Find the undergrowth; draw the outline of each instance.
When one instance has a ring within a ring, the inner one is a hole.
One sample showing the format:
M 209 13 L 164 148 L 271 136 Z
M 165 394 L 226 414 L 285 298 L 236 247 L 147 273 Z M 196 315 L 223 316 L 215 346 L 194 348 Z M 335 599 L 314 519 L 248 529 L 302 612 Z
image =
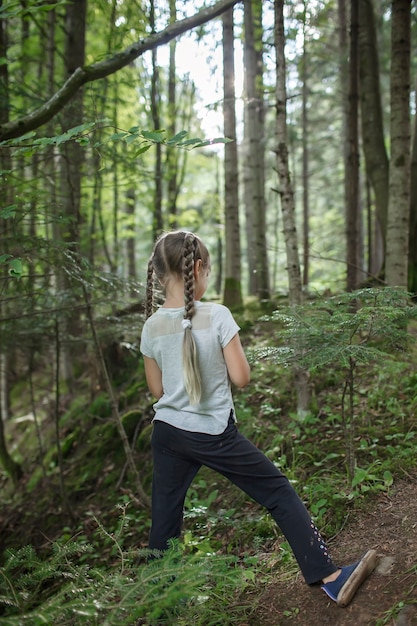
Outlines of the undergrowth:
M 222 477 L 203 467 L 187 493 L 183 537 L 163 557 L 147 562 L 147 552 L 133 547 L 146 545 L 150 513 L 137 501 L 124 463 L 123 450 L 109 415 L 107 399 L 103 392 L 91 401 L 78 394 L 61 419 L 66 485 L 74 506 L 75 523 L 57 519 L 54 539 L 47 550 L 38 551 L 30 545 L 7 550 L 1 558 L 0 583 L 0 623 L 4 626 L 38 626 L 45 624 L 104 626 L 160 623 L 181 626 L 209 626 L 241 624 L 256 610 L 256 587 L 278 577 L 294 576 L 297 569 L 292 553 L 270 516 Z M 336 342 L 343 336 L 334 332 L 332 358 L 325 367 L 311 368 L 312 399 L 310 411 L 302 420 L 293 411 L 295 395 L 290 366 L 252 356 L 252 385 L 235 393 L 235 405 L 239 428 L 287 475 L 327 539 L 340 532 L 352 510 L 368 506 L 371 499 L 381 493 L 389 493 L 397 478 L 412 474 L 416 466 L 417 429 L 415 423 L 417 404 L 416 346 L 410 338 L 406 350 L 402 326 L 396 330 L 399 343 L 388 350 L 380 336 L 373 336 L 372 352 L 361 360 L 361 331 L 345 319 L 338 304 L 338 319 L 348 334 L 347 370 L 333 360 L 346 352 L 337 350 Z M 151 397 L 134 378 L 144 379 L 140 363 L 120 394 L 120 409 L 145 487 L 150 490 L 151 471 L 150 454 Z M 31 492 L 38 506 L 50 507 L 50 493 L 57 471 L 57 453 L 51 445 L 47 450 L 42 471 L 34 461 L 26 493 L 13 493 L 10 487 L 2 490 L 2 504 L 19 506 Z M 355 462 L 352 473 L 347 470 L 346 423 L 341 399 L 347 373 L 354 374 L 352 392 L 352 435 L 348 445 L 353 446 Z M 242 337 L 246 348 L 263 346 L 270 353 L 271 325 L 266 321 L 250 322 Z M 22 507 L 21 522 L 29 525 L 50 513 L 46 508 L 37 513 L 35 504 L 32 510 Z M 282 318 L 276 317 L 274 342 L 283 342 Z M 312 329 L 314 342 L 320 339 L 317 329 Z M 350 370 L 353 351 L 358 359 Z M 19 441 L 28 434 L 20 428 Z M 389 322 L 397 324 L 393 310 Z M 28 440 L 20 448 L 28 450 Z
M 40 558 L 31 546 L 7 551 L 4 565 L 0 571 L 0 619 L 2 626 L 40 626 L 46 624 L 58 624 L 62 626 L 108 626 L 140 624 L 189 624 L 191 616 L 193 625 L 215 626 L 221 614 L 223 624 L 236 624 L 243 615 L 253 610 L 240 599 L 240 594 L 255 581 L 255 562 L 239 562 L 236 558 L 206 553 L 202 550 L 189 551 L 185 545 L 174 542 L 163 555 L 144 550 L 125 550 L 123 530 L 126 518 L 124 510 L 117 530 L 111 533 L 98 524 L 104 538 L 111 538 L 115 546 L 116 556 L 105 568 L 97 566 L 95 559 L 95 547 L 83 541 L 75 540 L 53 542 L 47 558 Z M 234 610 L 230 615 L 231 604 Z

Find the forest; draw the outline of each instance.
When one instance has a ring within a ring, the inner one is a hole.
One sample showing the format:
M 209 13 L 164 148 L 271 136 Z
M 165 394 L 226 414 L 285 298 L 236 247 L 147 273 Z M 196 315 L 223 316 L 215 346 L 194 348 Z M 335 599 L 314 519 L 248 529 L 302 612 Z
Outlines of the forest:
M 417 625 L 417 370 L 417 3 L 409 0 L 0 0 L 0 626 L 154 626 Z M 151 439 L 154 399 L 147 387 L 139 346 L 143 323 L 148 258 L 160 233 L 178 229 L 197 233 L 209 248 L 212 269 L 205 299 L 225 304 L 233 313 L 252 372 L 249 386 L 233 390 L 239 429 L 286 474 L 304 502 L 338 562 L 357 560 L 367 547 L 378 550 L 379 566 L 346 610 L 330 604 L 320 589 L 306 586 L 287 542 L 269 514 L 224 478 L 203 466 L 186 494 L 183 536 L 159 559 L 149 560 L 148 542 L 152 477 Z

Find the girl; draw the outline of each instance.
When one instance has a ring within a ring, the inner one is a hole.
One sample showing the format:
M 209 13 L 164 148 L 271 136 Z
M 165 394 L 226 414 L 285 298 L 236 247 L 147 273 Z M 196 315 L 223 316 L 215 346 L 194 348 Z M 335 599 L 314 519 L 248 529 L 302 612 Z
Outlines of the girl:
M 146 315 L 141 341 L 147 384 L 156 399 L 152 439 L 153 462 L 152 517 L 149 545 L 150 549 L 165 550 L 169 539 L 179 537 L 182 526 L 184 500 L 188 488 L 202 465 L 210 467 L 226 477 L 269 511 L 290 545 L 307 584 L 319 584 L 329 597 L 341 606 L 346 606 L 376 565 L 376 552 L 370 549 L 358 563 L 340 568 L 333 563 L 325 543 L 302 502 L 287 479 L 261 451 L 237 431 L 230 383 L 242 388 L 250 382 L 250 370 L 238 334 L 239 328 L 229 310 L 223 305 L 200 301 L 206 290 L 210 268 L 210 257 L 207 249 L 199 237 L 189 232 L 175 231 L 162 235 L 156 243 L 148 265 Z M 153 313 L 153 290 L 155 276 L 165 292 L 165 303 Z

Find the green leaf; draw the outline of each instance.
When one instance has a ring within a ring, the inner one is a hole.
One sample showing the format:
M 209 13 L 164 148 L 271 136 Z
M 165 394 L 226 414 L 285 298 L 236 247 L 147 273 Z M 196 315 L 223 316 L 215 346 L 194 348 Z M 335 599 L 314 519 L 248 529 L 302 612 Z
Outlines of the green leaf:
M 15 205 L 9 205 L 0 209 L 0 217 L 4 219 L 7 219 L 15 217 L 16 213 L 17 205 L 13 204 Z
M 9 19 L 18 15 L 21 14 L 21 8 L 19 4 L 19 2 L 9 2 L 4 4 L 4 5 L 0 7 L 0 19 Z
M 132 143 L 138 139 L 138 135 L 136 134 L 130 134 L 125 136 L 125 141 L 127 144 L 131 144 Z
M 188 146 L 192 146 L 201 145 L 203 141 L 199 138 L 192 138 L 178 144 L 179 145 L 184 147 Z
M 182 141 L 187 135 L 188 134 L 187 131 L 183 130 L 178 133 L 173 137 L 166 141 L 168 142 L 165 142 L 169 145 L 176 144 Z
M 7 254 L 3 254 L 1 255 L 0 256 L 0 264 L 7 262 L 12 256 L 13 255 Z
M 13 258 L 9 263 L 9 274 L 14 277 L 19 278 L 20 278 L 23 272 L 23 265 L 20 259 L 16 258 Z
M 159 131 L 141 131 L 141 136 L 145 139 L 147 139 L 154 142 L 159 143 L 163 142 L 164 139 L 163 134 L 165 133 L 164 129 Z
M 386 470 L 383 475 L 385 486 L 389 487 L 390 486 L 393 484 L 394 480 L 392 473 L 388 470 Z
M 219 144 L 224 144 L 232 142 L 233 140 L 228 138 L 222 137 L 220 138 L 214 138 L 207 140 L 202 141 L 200 140 L 198 141 L 200 142 L 195 145 L 194 144 L 194 148 L 205 147 L 210 145 Z
M 126 132 L 124 131 L 122 132 L 120 132 L 112 134 L 109 138 L 109 141 L 115 141 L 123 138 L 126 136 Z
M 135 158 L 140 155 L 147 151 L 151 148 L 151 144 L 147 144 L 147 145 L 142 146 L 134 153 L 133 158 Z
M 76 139 L 77 143 L 78 143 L 82 146 L 86 146 L 89 145 L 90 142 L 89 137 L 83 136 Z
M 355 474 L 352 480 L 352 487 L 354 487 L 360 484 L 361 483 L 366 479 L 368 474 L 367 470 L 361 469 L 362 468 L 357 468 L 355 472 Z
M 35 137 L 36 136 L 36 132 L 34 131 L 29 131 L 29 132 L 23 135 L 12 140 L 14 145 L 18 144 L 23 143 Z

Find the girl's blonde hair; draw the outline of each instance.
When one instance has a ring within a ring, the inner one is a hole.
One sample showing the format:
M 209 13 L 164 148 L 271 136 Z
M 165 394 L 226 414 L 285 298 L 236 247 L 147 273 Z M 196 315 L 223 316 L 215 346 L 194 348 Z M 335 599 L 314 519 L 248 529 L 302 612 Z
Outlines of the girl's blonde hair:
M 192 233 L 184 231 L 171 231 L 160 236 L 156 243 L 148 264 L 146 300 L 146 306 L 145 313 L 147 318 L 154 312 L 154 278 L 156 277 L 163 287 L 173 277 L 182 279 L 184 283 L 184 302 L 185 306 L 184 319 L 189 321 L 183 323 L 184 329 L 183 350 L 182 348 L 184 385 L 192 406 L 200 403 L 202 392 L 202 382 L 196 346 L 192 330 L 192 318 L 195 314 L 194 275 L 195 262 L 201 259 L 203 268 L 208 268 L 210 260 L 208 250 L 199 237 Z

